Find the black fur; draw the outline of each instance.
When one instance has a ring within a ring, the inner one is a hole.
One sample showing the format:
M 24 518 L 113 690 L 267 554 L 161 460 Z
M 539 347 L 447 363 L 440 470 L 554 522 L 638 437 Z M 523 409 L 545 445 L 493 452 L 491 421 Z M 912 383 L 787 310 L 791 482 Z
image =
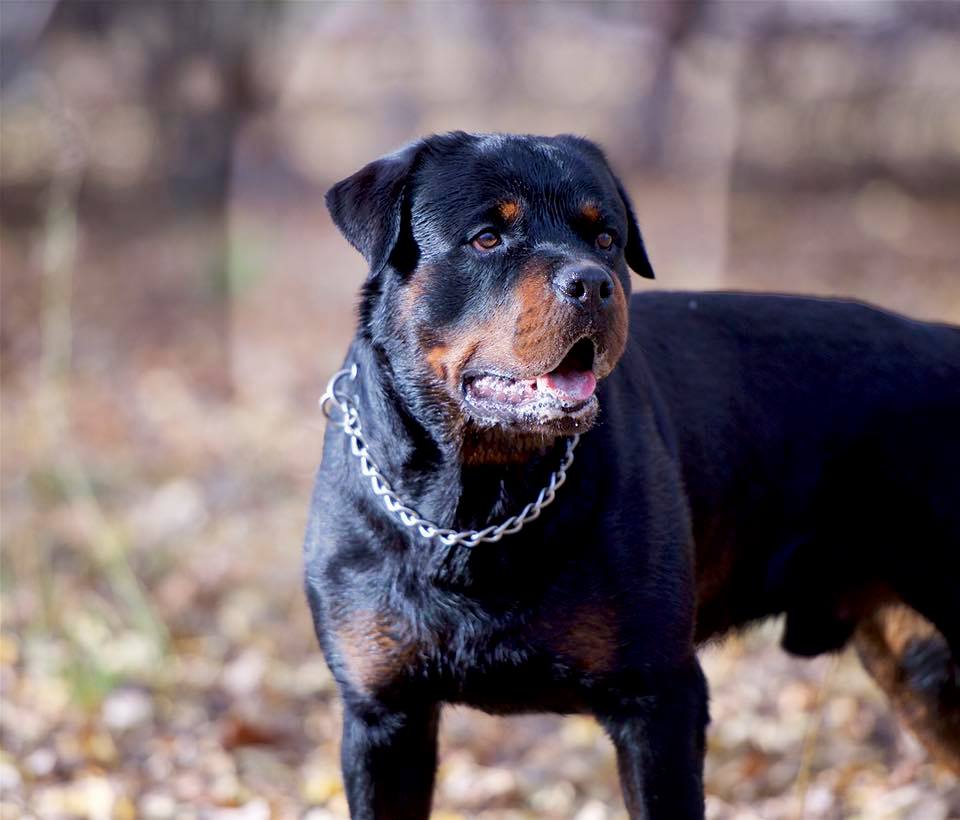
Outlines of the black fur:
M 398 523 L 374 495 L 339 428 L 328 426 L 306 537 L 306 588 L 321 645 L 344 700 L 343 769 L 353 818 L 424 818 L 429 813 L 440 705 L 461 702 L 492 712 L 591 712 L 604 724 L 616 746 L 627 807 L 633 817 L 700 818 L 707 695 L 695 644 L 762 617 L 787 612 L 786 648 L 809 655 L 842 647 L 859 618 L 886 600 L 904 600 L 932 619 L 960 652 L 960 434 L 960 332 L 851 303 L 764 295 L 659 293 L 635 296 L 629 306 L 629 338 L 617 353 L 615 307 L 588 325 L 578 312 L 558 312 L 536 332 L 587 334 L 596 345 L 600 411 L 554 504 L 519 533 L 474 548 L 447 548 Z M 542 426 L 480 423 L 463 400 L 463 381 L 445 382 L 427 362 L 457 344 L 512 330 L 501 318 L 526 283 L 543 284 L 543 311 L 553 311 L 548 282 L 559 265 L 600 265 L 629 294 L 628 267 L 653 277 L 629 201 L 598 148 L 582 139 L 453 134 L 426 139 L 366 168 L 333 188 L 327 198 L 335 222 L 371 264 L 358 331 L 345 360 L 360 373 L 345 389 L 355 396 L 370 452 L 404 502 L 444 528 L 480 528 L 513 514 L 533 499 L 559 461 L 570 428 L 564 420 Z M 488 226 L 504 238 L 491 254 L 473 249 L 469 239 Z M 609 230 L 617 242 L 609 252 L 592 243 L 596 229 Z M 520 217 L 508 221 L 496 207 L 502 200 L 519 201 Z M 598 221 L 587 226 L 579 209 L 584 201 L 597 205 Z M 510 353 L 485 367 L 520 370 Z

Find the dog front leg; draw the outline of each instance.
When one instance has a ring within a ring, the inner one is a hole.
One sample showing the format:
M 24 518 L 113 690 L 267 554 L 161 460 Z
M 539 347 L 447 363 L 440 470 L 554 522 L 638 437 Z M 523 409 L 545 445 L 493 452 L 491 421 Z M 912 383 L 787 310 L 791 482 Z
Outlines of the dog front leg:
M 621 785 L 627 809 L 632 820 L 701 820 L 704 816 L 703 771 L 706 726 L 709 720 L 706 682 L 698 663 L 694 660 L 689 668 L 661 683 L 647 696 L 623 700 L 599 718 L 609 734 L 616 748 Z
M 346 791 L 352 820 L 424 820 L 429 817 L 437 758 L 437 734 L 439 722 L 439 706 L 435 704 L 421 705 L 400 710 L 378 704 L 372 707 L 345 704 L 344 710 L 341 761 Z

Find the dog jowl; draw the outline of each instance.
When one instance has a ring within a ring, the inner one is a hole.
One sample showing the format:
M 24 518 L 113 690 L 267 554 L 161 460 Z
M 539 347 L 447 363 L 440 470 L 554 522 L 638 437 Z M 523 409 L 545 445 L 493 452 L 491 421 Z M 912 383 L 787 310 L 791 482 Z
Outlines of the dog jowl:
M 431 801 L 439 710 L 443 703 L 464 703 L 495 713 L 546 711 L 594 713 L 607 729 L 618 751 L 625 799 L 635 817 L 698 818 L 703 814 L 702 771 L 707 689 L 693 649 L 694 586 L 689 518 L 654 392 L 608 402 L 607 393 L 623 394 L 611 379 L 628 353 L 631 276 L 654 277 L 629 201 L 599 148 L 583 138 L 458 134 L 427 138 L 367 166 L 332 188 L 326 197 L 335 224 L 370 264 L 361 295 L 357 333 L 345 361 L 358 369 L 349 387 L 371 456 L 404 505 L 436 525 L 458 531 L 482 529 L 519 512 L 548 488 L 572 436 L 586 434 L 563 486 L 539 517 L 494 543 L 448 545 L 406 525 L 380 503 L 338 427 L 329 426 L 307 536 L 307 590 L 321 643 L 344 700 L 343 768 L 353 817 L 426 817 Z M 621 464 L 608 462 L 615 432 L 630 417 L 643 449 Z M 623 565 L 633 539 L 644 546 Z M 635 487 L 656 487 L 648 500 Z

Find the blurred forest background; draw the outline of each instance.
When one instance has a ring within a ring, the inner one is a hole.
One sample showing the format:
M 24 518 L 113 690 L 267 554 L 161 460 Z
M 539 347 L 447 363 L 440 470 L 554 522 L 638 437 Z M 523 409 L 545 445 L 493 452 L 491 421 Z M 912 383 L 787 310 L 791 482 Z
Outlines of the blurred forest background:
M 545 4 L 409 2 L 2 0 L 0 4 L 0 240 L 2 244 L 2 574 L 0 814 L 4 818 L 345 818 L 337 760 L 339 709 L 301 595 L 300 540 L 324 425 L 315 403 L 351 336 L 363 262 L 336 233 L 321 202 L 325 188 L 376 156 L 423 133 L 453 129 L 583 134 L 602 142 L 633 193 L 661 288 L 761 288 L 856 297 L 919 317 L 960 321 L 960 3 L 889 0 Z M 897 818 L 931 820 L 960 817 L 960 784 L 901 729 L 852 654 L 801 663 L 777 649 L 778 623 L 704 652 L 714 700 L 706 783 L 710 818 Z M 508 720 L 450 709 L 445 715 L 436 809 L 439 818 L 623 818 L 612 749 L 589 719 L 534 716 Z

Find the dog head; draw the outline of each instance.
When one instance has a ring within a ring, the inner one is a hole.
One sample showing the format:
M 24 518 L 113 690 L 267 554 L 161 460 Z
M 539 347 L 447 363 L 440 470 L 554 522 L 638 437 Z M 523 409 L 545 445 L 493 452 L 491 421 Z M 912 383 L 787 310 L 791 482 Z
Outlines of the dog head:
M 587 430 L 598 413 L 597 382 L 609 374 L 624 351 L 628 326 L 629 267 L 644 277 L 654 277 L 629 200 L 596 144 L 573 136 L 546 137 L 455 133 L 423 139 L 376 161 L 331 188 L 326 201 L 337 227 L 366 258 L 371 268 L 361 301 L 361 332 L 383 352 L 396 381 L 418 420 L 464 445 L 465 459 L 477 461 L 511 461 L 562 436 Z

